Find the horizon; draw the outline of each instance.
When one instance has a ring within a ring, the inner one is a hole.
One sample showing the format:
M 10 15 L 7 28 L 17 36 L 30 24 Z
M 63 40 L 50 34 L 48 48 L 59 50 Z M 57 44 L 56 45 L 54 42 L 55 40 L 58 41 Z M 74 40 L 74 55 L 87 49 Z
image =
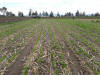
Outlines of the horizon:
M 38 11 L 39 13 L 45 11 L 47 11 L 49 14 L 52 10 L 53 11 L 55 15 L 58 11 L 60 14 L 65 14 L 66 12 L 70 12 L 74 13 L 78 10 L 81 12 L 85 12 L 86 14 L 90 14 L 98 12 L 100 12 L 100 7 L 99 9 L 100 5 L 100 1 L 96 0 L 91 0 L 93 1 L 89 0 L 83 0 L 85 1 L 77 0 L 50 0 L 50 2 L 46 0 L 41 0 L 43 1 L 37 0 L 32 1 L 34 0 L 8 0 L 10 1 L 6 0 L 1 0 L 0 3 L 0 8 L 3 7 L 7 7 L 8 11 L 11 11 L 17 15 L 19 11 L 23 12 L 26 16 L 29 12 L 29 9 L 32 9 L 34 11 Z

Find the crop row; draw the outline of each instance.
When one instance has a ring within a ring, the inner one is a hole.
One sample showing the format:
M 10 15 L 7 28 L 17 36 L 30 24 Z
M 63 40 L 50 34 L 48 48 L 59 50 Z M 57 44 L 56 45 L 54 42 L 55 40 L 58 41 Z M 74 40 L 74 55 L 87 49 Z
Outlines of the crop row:
M 31 38 L 36 31 L 38 27 L 38 24 L 37 26 L 33 25 L 29 25 L 31 26 L 25 28 L 22 30 L 20 31 L 22 32 L 20 32 L 16 34 L 15 34 L 13 38 L 9 38 L 7 41 L 6 45 L 4 46 L 0 46 L 2 47 L 1 51 L 2 55 L 1 53 L 0 64 L 0 69 L 1 67 L 0 72 L 1 73 L 3 73 L 7 67 L 9 67 L 14 61 L 20 52 L 25 46 L 28 42 L 29 38 L 30 40 Z
M 90 41 L 86 41 L 88 40 L 83 37 L 78 35 L 77 36 L 75 32 L 71 33 L 71 35 L 68 33 L 73 32 L 71 30 L 69 31 L 68 27 L 67 29 L 65 28 L 61 29 L 61 27 L 59 24 L 59 28 L 56 24 L 55 26 L 66 40 L 76 53 L 77 54 L 80 56 L 82 57 L 80 58 L 84 58 L 83 61 L 85 59 L 87 64 L 88 64 L 90 68 L 92 68 L 94 72 L 98 75 L 100 74 L 99 71 L 100 70 L 99 59 L 97 59 L 97 56 L 93 56 L 93 54 L 91 54 L 91 52 L 96 53 L 100 54 L 98 53 L 100 52 L 96 52 L 98 51 L 96 47 L 95 49 L 96 46 L 92 43 L 90 42 L 92 41 L 88 42 Z M 84 46 L 89 48 L 87 49 L 88 48 L 83 48 L 85 47 Z M 89 60 L 91 61 L 88 61 Z

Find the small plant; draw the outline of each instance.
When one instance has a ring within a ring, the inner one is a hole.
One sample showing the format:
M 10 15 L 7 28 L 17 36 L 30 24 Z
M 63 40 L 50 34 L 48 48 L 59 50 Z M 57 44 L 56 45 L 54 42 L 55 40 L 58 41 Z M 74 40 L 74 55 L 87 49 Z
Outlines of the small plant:
M 27 75 L 27 72 L 29 68 L 26 66 L 25 65 L 24 70 L 22 74 L 23 75 Z
M 92 56 L 91 56 L 85 51 L 80 47 L 80 51 L 85 55 L 90 58 L 92 58 Z
M 1 62 L 6 59 L 6 55 L 5 55 L 0 58 L 0 62 Z
M 55 70 L 55 75 L 59 75 L 59 71 L 57 70 Z
M 66 68 L 66 63 L 64 61 L 60 61 L 59 64 L 63 67 L 61 68 Z
M 59 56 L 61 58 L 59 59 L 64 59 L 64 56 L 61 52 Z
M 100 66 L 100 62 L 94 62 L 97 66 L 98 65 L 99 68 Z
M 20 51 L 18 51 L 12 55 L 8 60 L 9 64 L 10 63 L 15 59 L 17 55 Z

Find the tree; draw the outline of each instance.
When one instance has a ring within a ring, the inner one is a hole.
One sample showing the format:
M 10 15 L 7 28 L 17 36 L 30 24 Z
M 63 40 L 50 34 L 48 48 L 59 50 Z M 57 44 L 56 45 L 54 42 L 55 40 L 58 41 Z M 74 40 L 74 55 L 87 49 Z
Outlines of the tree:
M 45 12 L 45 16 L 48 17 L 49 16 L 48 12 Z
M 7 11 L 6 14 L 6 16 L 10 16 L 10 12 Z
M 48 12 L 44 12 L 43 10 L 42 16 L 44 17 L 48 17 L 49 16 Z
M 50 13 L 50 17 L 54 17 L 54 15 L 52 11 Z
M 36 11 L 34 12 L 32 12 L 32 17 L 36 17 L 34 18 L 38 17 L 38 12 Z
M 35 12 L 32 12 L 31 16 L 34 16 L 35 14 Z
M 98 12 L 93 15 L 95 16 L 100 16 L 100 14 Z
M 79 13 L 79 16 L 85 16 L 85 12 L 81 12 L 83 13 Z
M 30 9 L 29 11 L 29 15 L 31 18 L 32 14 L 32 9 Z
M 23 17 L 23 15 L 24 17 L 23 12 L 19 12 L 18 15 L 19 17 Z
M 42 15 L 43 14 L 39 13 L 39 17 L 42 17 Z
M 43 10 L 42 15 L 44 18 L 45 16 L 45 12 Z
M 80 16 L 80 14 L 78 10 L 77 9 L 76 16 Z
M 68 12 L 67 13 L 66 12 L 64 16 L 66 17 L 70 17 L 74 15 L 72 14 L 74 13 Z
M 5 7 L 1 8 L 3 9 L 3 15 L 5 15 L 7 10 L 7 8 Z
M 60 17 L 59 11 L 57 14 L 57 17 Z
M 4 14 L 2 15 L 6 15 L 7 9 L 6 7 L 2 7 L 1 9 L 0 7 L 0 12 Z
M 6 15 L 7 16 L 15 16 L 15 14 L 11 12 L 8 12 L 7 10 Z
M 35 16 L 37 17 L 38 16 L 38 12 L 36 10 L 35 12 Z
M 83 16 L 86 16 L 85 12 L 83 12 Z

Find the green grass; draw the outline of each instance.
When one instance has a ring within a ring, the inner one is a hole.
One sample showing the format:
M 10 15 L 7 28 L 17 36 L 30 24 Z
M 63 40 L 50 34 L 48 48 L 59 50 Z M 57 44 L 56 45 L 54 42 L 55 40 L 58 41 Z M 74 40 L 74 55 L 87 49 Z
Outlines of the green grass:
M 6 59 L 6 55 L 5 55 L 0 58 L 0 62 L 1 62 Z

